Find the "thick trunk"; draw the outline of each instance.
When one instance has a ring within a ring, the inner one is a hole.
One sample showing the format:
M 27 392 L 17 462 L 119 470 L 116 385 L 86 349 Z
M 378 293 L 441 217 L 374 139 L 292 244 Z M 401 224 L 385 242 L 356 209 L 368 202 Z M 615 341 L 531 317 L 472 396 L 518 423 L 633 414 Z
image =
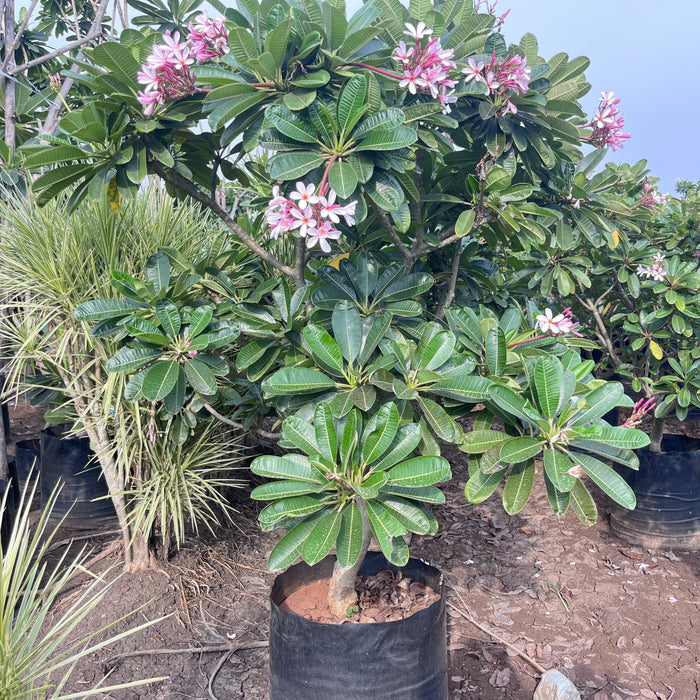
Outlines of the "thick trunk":
M 650 437 L 650 442 L 649 449 L 653 452 L 661 452 L 661 442 L 663 438 L 666 418 L 665 416 L 658 418 L 654 418 L 652 426 L 652 431 Z
M 15 89 L 15 79 L 13 77 L 7 80 L 5 87 L 5 102 L 4 106 L 5 126 L 4 141 L 10 150 L 10 154 L 14 157 L 16 132 L 15 128 L 16 118 Z M 14 0 L 5 0 L 4 9 L 4 37 L 6 50 L 13 45 L 15 37 L 15 9 Z M 9 52 L 4 61 L 7 65 L 10 75 L 14 66 L 14 59 L 13 52 Z
M 357 574 L 366 556 L 372 537 L 364 499 L 358 499 L 357 504 L 362 516 L 363 532 L 363 539 L 361 552 L 355 565 L 351 567 L 344 568 L 336 561 L 330 583 L 328 601 L 332 613 L 337 616 L 344 616 L 357 605 L 358 599 L 355 584 Z

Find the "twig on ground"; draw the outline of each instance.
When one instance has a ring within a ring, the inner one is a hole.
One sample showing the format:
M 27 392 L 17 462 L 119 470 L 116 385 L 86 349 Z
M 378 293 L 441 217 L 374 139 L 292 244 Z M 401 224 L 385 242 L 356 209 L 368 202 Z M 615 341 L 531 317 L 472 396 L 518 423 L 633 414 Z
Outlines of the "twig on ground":
M 260 648 L 264 648 L 268 646 L 268 640 L 257 640 L 248 642 L 232 647 L 232 644 L 226 644 L 207 646 L 207 645 L 173 649 L 147 649 L 124 653 L 110 658 L 106 663 L 109 666 L 124 659 L 145 655 L 189 654 L 231 651 L 247 650 Z
M 464 618 L 479 629 L 510 649 L 534 667 L 540 674 L 544 674 L 547 670 L 533 659 L 522 651 L 491 631 L 484 627 L 469 614 L 453 604 L 449 601 L 446 601 L 448 605 Z M 458 590 L 448 582 L 449 587 L 455 593 L 466 610 L 468 610 L 466 604 Z

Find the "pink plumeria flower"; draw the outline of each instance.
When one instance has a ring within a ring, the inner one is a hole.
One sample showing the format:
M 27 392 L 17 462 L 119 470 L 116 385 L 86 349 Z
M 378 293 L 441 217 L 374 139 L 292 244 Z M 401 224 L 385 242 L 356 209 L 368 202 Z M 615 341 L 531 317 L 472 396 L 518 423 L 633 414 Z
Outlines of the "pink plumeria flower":
M 468 60 L 468 66 L 462 69 L 462 73 L 464 74 L 466 84 L 472 80 L 479 82 L 483 82 L 483 77 L 482 72 L 484 69 L 485 65 L 483 61 L 477 63 L 473 57 Z
M 337 209 L 336 212 L 344 217 L 347 226 L 351 226 L 355 224 L 355 209 L 358 201 L 353 201 L 348 204 L 344 206 Z
M 290 215 L 296 219 L 291 228 L 294 229 L 298 229 L 301 236 L 312 235 L 311 231 L 316 229 L 317 221 L 313 218 L 314 213 L 311 207 L 307 207 L 303 211 L 299 209 L 293 209 Z
M 342 208 L 340 205 L 335 203 L 336 197 L 337 196 L 335 191 L 331 189 L 329 192 L 327 197 L 320 196 L 318 199 L 320 206 L 320 214 L 322 218 L 326 218 L 336 224 L 340 222 L 339 214 L 342 214 Z
M 290 198 L 294 200 L 298 200 L 299 207 L 302 207 L 318 203 L 318 196 L 314 194 L 315 190 L 315 186 L 313 183 L 306 186 L 301 182 L 296 182 L 296 191 L 294 191 L 290 194 Z
M 327 253 L 331 251 L 331 247 L 328 241 L 331 240 L 337 240 L 340 236 L 340 231 L 334 228 L 330 221 L 323 221 L 311 232 L 309 232 L 307 239 L 307 247 L 312 248 L 317 242 L 322 251 Z
M 405 23 L 405 28 L 407 29 L 403 33 L 413 38 L 417 41 L 424 37 L 432 34 L 433 30 L 428 28 L 424 22 L 420 21 L 416 27 L 410 23 Z
M 394 53 L 393 58 L 403 64 L 407 64 L 410 63 L 411 58 L 414 52 L 414 48 L 407 48 L 404 41 L 400 41 Z
M 404 78 L 400 81 L 399 86 L 407 88 L 410 93 L 415 95 L 422 87 L 426 86 L 426 82 L 422 77 L 422 72 L 419 67 L 414 70 L 404 70 Z

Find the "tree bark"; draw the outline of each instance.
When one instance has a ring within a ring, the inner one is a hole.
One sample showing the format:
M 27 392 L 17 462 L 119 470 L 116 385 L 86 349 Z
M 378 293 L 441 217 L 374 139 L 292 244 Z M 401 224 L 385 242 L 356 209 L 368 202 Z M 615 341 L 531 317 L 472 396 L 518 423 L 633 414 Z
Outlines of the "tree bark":
M 16 143 L 16 122 L 15 79 L 13 77 L 7 80 L 5 87 L 5 103 L 4 107 L 5 125 L 4 142 L 9 147 L 11 156 L 14 156 Z M 4 34 L 6 53 L 9 47 L 13 46 L 15 41 L 15 9 L 14 0 L 5 0 L 4 7 Z M 3 61 L 8 67 L 8 73 L 12 76 L 12 69 L 15 64 L 13 51 L 9 51 L 5 56 Z
M 357 561 L 353 566 L 344 568 L 336 561 L 330 581 L 328 598 L 328 602 L 332 613 L 337 616 L 345 616 L 351 609 L 357 605 L 358 597 L 355 587 L 356 577 L 368 551 L 372 536 L 364 499 L 358 498 L 357 505 L 362 516 L 363 534 L 362 549 Z

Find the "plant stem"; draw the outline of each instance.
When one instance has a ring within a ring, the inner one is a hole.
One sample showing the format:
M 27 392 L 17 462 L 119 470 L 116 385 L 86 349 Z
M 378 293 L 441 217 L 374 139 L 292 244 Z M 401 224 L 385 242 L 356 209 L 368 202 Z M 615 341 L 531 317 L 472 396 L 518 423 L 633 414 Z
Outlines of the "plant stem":
M 649 449 L 653 452 L 661 452 L 661 444 L 664 434 L 666 417 L 665 415 L 661 417 L 654 417 L 652 425 L 652 429 L 650 437 L 650 442 Z
M 206 206 L 232 230 L 248 248 L 275 268 L 297 282 L 296 271 L 276 258 L 260 245 L 236 223 L 233 219 L 214 199 L 203 192 L 190 180 L 175 171 L 169 171 L 162 167 L 158 162 L 151 160 L 150 165 L 154 173 L 170 184 Z
M 440 320 L 444 318 L 446 309 L 449 308 L 455 297 L 456 286 L 458 279 L 461 254 L 461 241 L 456 241 L 450 278 L 448 286 L 445 295 L 441 300 L 436 311 L 436 317 Z
M 362 518 L 363 540 L 360 554 L 355 564 L 350 567 L 344 568 L 336 561 L 330 581 L 328 601 L 331 610 L 334 615 L 342 617 L 346 615 L 348 611 L 357 605 L 358 596 L 355 587 L 357 574 L 366 556 L 372 537 L 364 499 L 358 498 L 356 502 Z
M 377 67 L 372 66 L 368 64 L 357 62 L 346 62 L 339 65 L 344 66 L 351 66 L 363 68 L 391 78 L 399 81 L 403 79 L 403 76 L 385 70 Z

